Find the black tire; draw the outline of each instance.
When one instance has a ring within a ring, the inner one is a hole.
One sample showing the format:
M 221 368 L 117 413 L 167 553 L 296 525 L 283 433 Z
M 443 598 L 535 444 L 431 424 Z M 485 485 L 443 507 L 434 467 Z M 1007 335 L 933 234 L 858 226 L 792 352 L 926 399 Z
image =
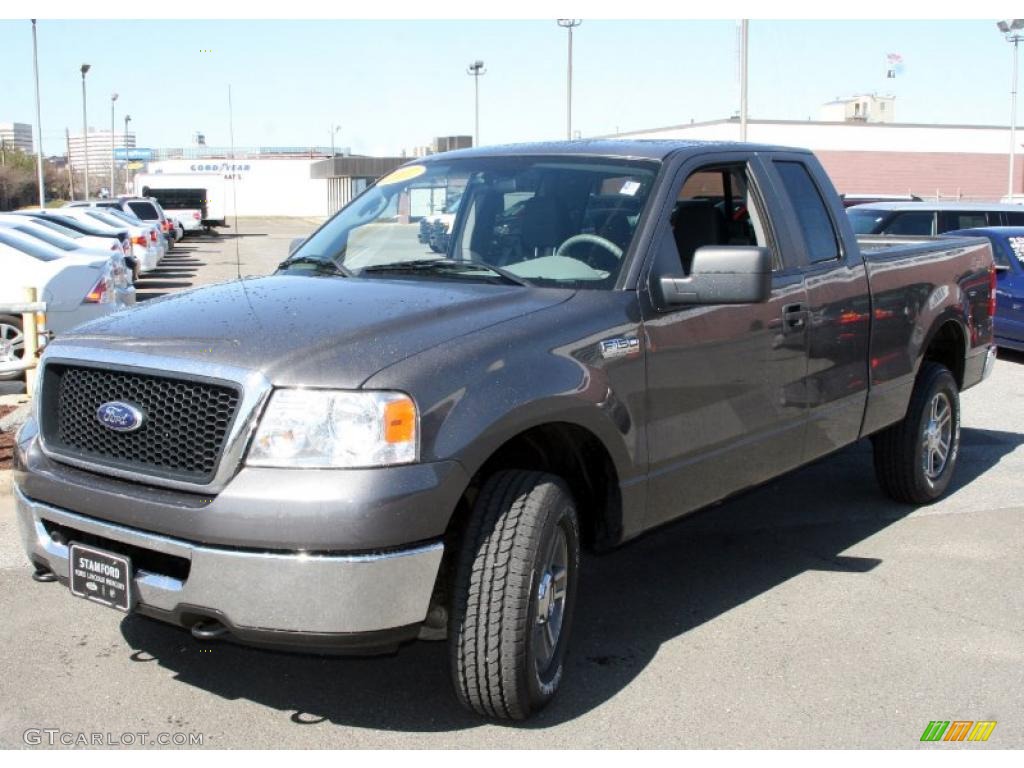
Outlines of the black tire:
M 495 473 L 483 485 L 467 526 L 456 570 L 449 634 L 449 644 L 453 682 L 459 700 L 464 706 L 488 718 L 522 720 L 550 702 L 561 683 L 577 588 L 579 564 L 579 530 L 573 498 L 561 478 L 538 471 L 507 470 Z M 558 603 L 559 588 L 551 588 L 554 569 L 545 567 L 555 549 L 565 553 L 564 583 L 560 569 L 556 580 L 564 591 L 555 643 L 548 641 L 551 612 L 539 617 L 540 606 L 546 605 L 539 585 L 546 583 L 550 603 Z
M 873 436 L 874 466 L 879 484 L 888 495 L 898 502 L 917 505 L 930 503 L 941 497 L 947 489 L 956 467 L 960 440 L 960 412 L 958 386 L 951 372 L 943 365 L 926 360 L 919 371 L 905 418 Z M 932 408 L 937 398 L 944 399 L 950 410 L 950 432 L 946 457 L 940 468 L 932 472 L 927 470 L 929 427 L 932 422 Z
M 19 335 L 22 330 L 22 322 L 21 318 L 13 315 L 0 314 L 0 342 L 7 341 L 14 341 L 14 332 L 9 329 L 16 329 Z M 0 381 L 7 381 L 20 379 L 24 377 L 24 371 L 14 371 L 12 372 L 0 373 Z M 23 335 L 21 344 L 16 346 L 13 353 L 13 358 L 19 360 L 24 359 Z M 12 339 L 7 337 L 12 335 Z

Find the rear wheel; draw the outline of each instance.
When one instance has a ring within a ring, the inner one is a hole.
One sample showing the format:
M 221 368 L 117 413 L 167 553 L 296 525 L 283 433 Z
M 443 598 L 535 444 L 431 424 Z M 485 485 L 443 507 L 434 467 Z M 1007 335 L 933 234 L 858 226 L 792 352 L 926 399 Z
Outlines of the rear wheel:
M 24 356 L 24 336 L 22 330 L 22 323 L 19 317 L 8 315 L 0 315 L 0 363 L 20 361 Z M 11 372 L 0 372 L 0 380 L 14 380 L 22 377 L 24 372 L 18 371 Z
M 918 375 L 906 416 L 902 421 L 873 436 L 874 462 L 877 478 L 884 491 L 896 501 L 912 504 L 927 504 L 941 497 L 951 481 L 958 457 L 960 437 L 960 414 L 958 388 L 954 377 L 945 366 L 932 362 L 924 362 Z
M 468 708 L 487 717 L 520 720 L 543 707 L 553 698 L 561 682 L 577 588 L 579 560 L 579 529 L 572 496 L 560 478 L 543 472 L 512 470 L 495 473 L 482 487 L 467 529 L 457 569 L 449 636 L 453 680 L 459 700 Z

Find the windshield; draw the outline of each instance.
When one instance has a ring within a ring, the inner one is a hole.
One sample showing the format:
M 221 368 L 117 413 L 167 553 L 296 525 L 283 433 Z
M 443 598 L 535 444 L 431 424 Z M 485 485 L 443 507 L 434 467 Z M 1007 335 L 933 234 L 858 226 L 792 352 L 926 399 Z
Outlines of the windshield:
M 557 287 L 608 288 L 614 286 L 652 187 L 657 164 L 584 158 L 486 157 L 405 166 L 382 179 L 311 236 L 281 268 L 289 272 L 414 279 L 495 279 L 495 270 L 516 281 Z
M 855 234 L 859 235 L 874 234 L 885 218 L 888 212 L 876 210 L 846 210 Z

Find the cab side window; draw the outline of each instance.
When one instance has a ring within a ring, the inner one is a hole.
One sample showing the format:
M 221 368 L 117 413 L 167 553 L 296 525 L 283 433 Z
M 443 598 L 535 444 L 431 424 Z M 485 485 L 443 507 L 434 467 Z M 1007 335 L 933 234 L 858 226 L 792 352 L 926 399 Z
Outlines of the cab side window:
M 834 226 L 823 199 L 818 189 L 803 163 L 792 161 L 776 161 L 774 164 L 794 208 L 807 251 L 808 261 L 812 264 L 838 259 L 839 255 L 838 241 Z
M 1000 224 L 999 213 L 995 212 L 990 213 L 987 218 L 985 211 L 947 211 L 939 213 L 937 234 L 954 230 L 974 228 Z
M 690 275 L 694 254 L 700 248 L 706 246 L 767 246 L 763 223 L 764 219 L 751 192 L 745 165 L 725 165 L 701 169 L 688 176 L 681 188 L 669 222 L 684 275 Z
M 893 217 L 884 230 L 882 234 L 912 236 L 932 236 L 935 216 L 933 212 L 926 211 L 900 213 Z

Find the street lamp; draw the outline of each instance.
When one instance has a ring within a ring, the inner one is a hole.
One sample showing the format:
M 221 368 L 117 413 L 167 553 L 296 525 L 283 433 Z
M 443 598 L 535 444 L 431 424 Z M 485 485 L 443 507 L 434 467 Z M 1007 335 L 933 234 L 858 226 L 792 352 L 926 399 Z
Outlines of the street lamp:
M 475 117 L 474 146 L 479 146 L 479 77 L 487 73 L 484 67 L 484 62 L 480 60 L 476 60 L 467 67 L 467 74 L 474 76 L 475 90 Z
M 115 192 L 115 108 L 114 104 L 118 98 L 118 93 L 111 94 L 111 130 L 110 134 L 111 140 L 111 154 L 110 177 L 110 197 L 114 197 Z
M 997 27 L 1004 36 L 1007 42 L 1013 42 L 1013 62 L 1011 96 L 1010 141 L 1009 164 L 1008 194 L 1011 200 L 1014 193 L 1014 162 L 1016 146 L 1015 140 L 1016 124 L 1016 99 L 1018 72 L 1018 44 L 1023 38 L 1019 32 L 1024 28 L 1024 19 L 1010 19 L 997 22 Z
M 572 47 L 573 33 L 573 29 L 582 24 L 582 20 L 578 19 L 557 19 L 558 26 L 568 29 L 568 59 L 567 82 L 567 138 L 572 140 L 572 88 L 573 66 L 573 51 Z
M 340 131 L 341 125 L 332 125 L 330 130 L 331 150 L 331 154 L 332 160 L 335 156 L 335 136 L 338 131 Z
M 129 157 L 127 152 L 128 146 L 128 125 L 131 120 L 131 116 L 126 113 L 124 120 L 124 127 L 123 142 L 125 150 L 125 157 L 127 162 Z M 126 161 L 125 170 L 125 187 L 127 191 L 129 179 L 129 170 L 128 165 Z
M 86 106 L 86 74 L 91 68 L 89 64 L 82 64 L 80 68 L 82 79 L 83 119 L 83 135 L 84 161 L 84 200 L 89 200 L 89 172 L 88 149 Z

